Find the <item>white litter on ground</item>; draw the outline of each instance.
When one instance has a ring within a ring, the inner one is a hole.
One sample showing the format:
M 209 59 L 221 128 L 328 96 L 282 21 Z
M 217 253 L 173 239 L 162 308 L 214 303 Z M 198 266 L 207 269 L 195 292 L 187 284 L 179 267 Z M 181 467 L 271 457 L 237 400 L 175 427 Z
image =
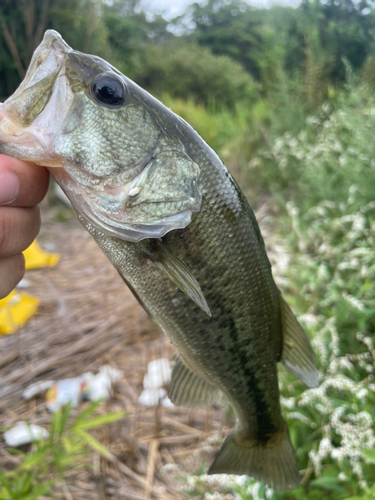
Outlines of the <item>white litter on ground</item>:
M 162 387 L 170 382 L 171 378 L 171 372 L 170 363 L 167 358 L 162 358 L 149 362 L 148 365 L 147 372 L 144 377 L 143 383 L 144 389 L 149 389 L 158 388 Z
M 55 412 L 62 407 L 70 403 L 72 407 L 77 407 L 80 402 L 84 400 L 95 401 L 102 399 L 106 401 L 112 396 L 113 388 L 113 384 L 123 377 L 123 372 L 108 365 L 104 365 L 99 369 L 99 373 L 95 375 L 91 372 L 85 373 L 79 377 L 70 379 L 64 379 L 53 384 L 49 389 L 46 395 L 46 406 L 49 411 Z
M 155 389 L 156 388 L 152 389 L 145 389 L 141 394 L 138 399 L 139 404 L 146 406 L 158 406 L 162 399 L 166 397 L 167 393 L 166 389 L 161 388 Z
M 161 358 L 148 363 L 147 372 L 144 377 L 143 382 L 144 390 L 141 394 L 138 399 L 139 404 L 146 406 L 156 406 L 160 405 L 166 407 L 171 407 L 174 405 L 167 396 L 167 392 L 164 386 L 169 385 L 171 378 L 171 372 L 170 363 L 167 358 Z
M 29 424 L 24 421 L 22 421 L 17 423 L 14 427 L 4 433 L 3 436 L 5 441 L 8 446 L 15 447 L 21 446 L 32 442 L 36 440 L 45 439 L 49 437 L 49 434 L 47 430 L 37 425 Z
M 83 391 L 86 386 L 86 382 L 78 378 L 66 379 L 59 381 L 49 389 L 46 395 L 46 406 L 47 410 L 54 413 L 64 406 L 70 403 L 71 407 L 75 408 L 81 400 Z
M 24 399 L 29 400 L 43 392 L 47 390 L 55 384 L 55 381 L 51 380 L 47 380 L 49 381 L 40 381 L 29 385 L 23 393 L 22 396 Z
M 122 379 L 125 374 L 121 371 L 116 369 L 108 365 L 105 365 L 100 368 L 99 373 L 88 380 L 87 385 L 87 393 L 86 398 L 92 401 L 97 401 L 98 399 L 109 400 L 112 394 L 112 387 L 114 383 Z

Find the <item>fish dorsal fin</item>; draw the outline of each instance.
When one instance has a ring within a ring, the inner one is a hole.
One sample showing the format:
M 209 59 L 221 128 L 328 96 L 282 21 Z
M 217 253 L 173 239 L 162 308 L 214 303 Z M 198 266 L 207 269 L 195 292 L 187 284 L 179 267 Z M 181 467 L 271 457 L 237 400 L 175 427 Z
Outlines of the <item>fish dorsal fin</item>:
M 315 355 L 311 346 L 309 339 L 286 302 L 280 296 L 280 301 L 282 321 L 282 329 L 283 343 L 282 348 L 281 361 L 289 371 L 302 381 L 309 387 L 317 387 L 319 384 L 319 377 L 317 372 Z
M 175 357 L 175 365 L 172 372 L 171 381 L 168 395 L 170 399 L 175 405 L 188 407 L 190 408 L 206 406 L 216 403 L 221 399 L 222 393 L 216 388 L 197 376 L 182 360 L 180 356 L 176 354 Z
M 201 289 L 197 281 L 188 267 L 183 261 L 169 250 L 163 244 L 158 242 L 156 251 L 151 258 L 156 265 L 164 272 L 175 285 L 198 305 L 208 316 L 212 316 L 208 305 Z

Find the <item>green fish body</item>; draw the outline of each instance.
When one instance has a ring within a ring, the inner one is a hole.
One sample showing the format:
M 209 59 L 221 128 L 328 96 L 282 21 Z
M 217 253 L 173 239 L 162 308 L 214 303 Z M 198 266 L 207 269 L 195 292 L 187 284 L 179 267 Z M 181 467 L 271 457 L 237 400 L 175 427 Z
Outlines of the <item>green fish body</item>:
M 142 305 L 167 334 L 177 352 L 169 394 L 173 404 L 191 407 L 213 404 L 223 397 L 233 406 L 237 419 L 235 429 L 226 439 L 208 472 L 247 474 L 282 491 L 298 484 L 299 477 L 287 426 L 281 414 L 276 363 L 280 361 L 293 373 L 311 387 L 318 385 L 315 358 L 307 337 L 283 299 L 274 281 L 261 234 L 254 214 L 245 197 L 220 159 L 188 124 L 101 59 L 72 51 L 56 32 L 49 31 L 35 55 L 25 81 L 3 107 L 6 120 L 0 127 L 0 152 L 46 165 L 70 198 L 80 221 L 93 237 Z M 57 116 L 54 110 L 65 103 L 60 95 L 66 95 L 68 111 Z M 43 74 L 37 78 L 39 68 L 45 66 Z M 112 84 L 116 97 L 108 91 Z M 60 133 L 51 134 L 54 126 Z M 68 75 L 63 83 L 61 74 Z

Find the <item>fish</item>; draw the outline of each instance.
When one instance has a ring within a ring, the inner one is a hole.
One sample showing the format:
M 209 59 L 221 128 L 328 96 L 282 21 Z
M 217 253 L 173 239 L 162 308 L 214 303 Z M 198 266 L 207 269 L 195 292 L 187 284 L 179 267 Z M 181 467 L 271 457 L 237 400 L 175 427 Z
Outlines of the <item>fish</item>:
M 0 124 L 0 153 L 46 166 L 70 200 L 79 220 L 95 240 L 142 306 L 164 331 L 176 349 L 175 361 L 168 395 L 174 404 L 190 408 L 211 405 L 221 401 L 229 402 L 236 416 L 236 423 L 207 472 L 250 476 L 280 491 L 292 488 L 299 483 L 299 474 L 287 425 L 281 413 L 277 366 L 278 361 L 309 387 L 316 387 L 319 382 L 314 353 L 307 336 L 275 284 L 259 226 L 250 205 L 228 170 L 217 155 L 189 124 L 103 59 L 73 50 L 56 31 L 48 30 L 33 56 L 25 78 L 13 95 L 6 100 L 1 109 L 4 118 Z

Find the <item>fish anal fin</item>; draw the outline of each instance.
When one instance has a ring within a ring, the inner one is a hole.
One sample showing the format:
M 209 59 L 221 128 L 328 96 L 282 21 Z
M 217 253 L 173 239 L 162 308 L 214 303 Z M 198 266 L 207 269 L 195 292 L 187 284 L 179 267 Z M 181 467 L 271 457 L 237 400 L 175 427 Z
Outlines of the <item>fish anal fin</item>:
M 315 355 L 311 346 L 309 339 L 288 305 L 281 296 L 280 298 L 280 305 L 282 321 L 282 334 L 283 340 L 281 357 L 281 361 L 287 369 L 309 387 L 317 387 L 319 384 L 319 377 L 317 372 Z
M 200 307 L 208 316 L 212 316 L 208 305 L 199 284 L 186 264 L 182 260 L 169 250 L 161 243 L 157 243 L 157 248 L 155 253 L 150 257 L 153 261 L 169 278 L 174 284 Z
M 219 390 L 196 375 L 184 362 L 179 355 L 175 355 L 175 365 L 172 372 L 171 381 L 168 395 L 171 401 L 177 406 L 183 406 L 191 408 L 206 406 L 216 403 L 221 399 L 222 394 Z
M 289 432 L 286 423 L 284 421 L 279 431 L 278 431 L 266 441 L 260 441 L 250 437 L 243 436 L 242 433 L 235 430 L 226 438 L 219 453 L 208 470 L 208 474 L 230 474 L 247 475 L 263 482 L 278 491 L 283 491 L 288 490 L 295 486 L 299 483 L 300 478 L 295 459 L 293 448 L 290 441 Z

